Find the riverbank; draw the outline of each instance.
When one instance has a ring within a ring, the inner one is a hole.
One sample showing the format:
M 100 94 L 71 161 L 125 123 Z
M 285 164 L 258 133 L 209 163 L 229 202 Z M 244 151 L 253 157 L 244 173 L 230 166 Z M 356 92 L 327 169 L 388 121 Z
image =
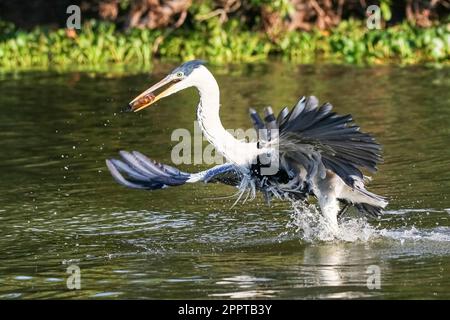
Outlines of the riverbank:
M 424 64 L 449 64 L 450 50 L 450 24 L 443 24 L 427 28 L 419 28 L 406 23 L 379 30 L 368 30 L 362 21 L 349 20 L 341 22 L 337 27 L 329 31 L 287 32 L 276 40 L 271 39 L 263 32 L 257 32 L 244 29 L 237 20 L 231 20 L 221 25 L 217 20 L 209 20 L 187 28 L 161 30 L 135 29 L 125 32 L 118 30 L 114 24 L 91 20 L 82 25 L 81 30 L 53 29 L 39 27 L 29 31 L 20 30 L 10 23 L 0 22 L 0 70 L 10 70 L 57 67 L 61 68 L 86 67 L 106 68 L 112 65 L 128 65 L 151 66 L 153 59 L 182 60 L 202 58 L 218 64 L 233 62 L 245 62 L 264 61 L 271 57 L 304 64 L 325 62 L 329 63 L 362 64 L 374 65 L 395 63 L 403 65 Z

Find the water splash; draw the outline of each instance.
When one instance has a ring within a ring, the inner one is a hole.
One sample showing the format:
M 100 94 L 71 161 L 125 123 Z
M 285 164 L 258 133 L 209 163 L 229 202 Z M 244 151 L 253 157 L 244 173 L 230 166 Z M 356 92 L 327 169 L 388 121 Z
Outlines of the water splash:
M 336 231 L 329 227 L 328 222 L 324 216 L 319 211 L 315 205 L 310 204 L 306 204 L 300 201 L 294 201 L 292 205 L 291 221 L 287 223 L 287 228 L 292 230 L 299 235 L 301 239 L 308 242 L 323 241 L 347 241 L 351 242 L 360 240 L 361 241 L 368 241 L 379 236 L 378 230 L 371 226 L 365 218 L 361 218 L 341 220 L 339 224 L 339 230 Z
M 450 242 L 450 227 L 446 226 L 439 226 L 427 229 L 418 228 L 414 225 L 393 229 L 387 229 L 378 227 L 373 225 L 364 217 L 342 219 L 339 223 L 339 229 L 336 231 L 328 227 L 328 223 L 315 205 L 309 205 L 300 201 L 296 201 L 292 203 L 291 219 L 287 225 L 287 229 L 294 233 L 296 237 L 300 237 L 300 239 L 307 242 L 328 241 L 340 241 L 351 242 L 360 241 L 364 242 L 373 241 L 379 239 L 387 239 L 397 241 L 402 245 L 406 241 L 411 242 L 422 241 L 445 242 Z M 408 209 L 397 210 L 396 214 L 401 215 L 411 213 Z M 422 212 L 431 212 L 432 210 L 427 209 Z M 441 211 L 434 210 L 436 213 Z

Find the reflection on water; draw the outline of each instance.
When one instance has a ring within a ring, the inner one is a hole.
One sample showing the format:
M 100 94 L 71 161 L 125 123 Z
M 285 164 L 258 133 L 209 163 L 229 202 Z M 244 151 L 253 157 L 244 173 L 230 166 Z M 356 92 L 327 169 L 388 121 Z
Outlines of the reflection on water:
M 114 183 L 105 168 L 104 159 L 123 149 L 140 151 L 164 162 L 170 162 L 170 133 L 177 128 L 192 128 L 197 100 L 195 91 L 189 90 L 160 102 L 150 110 L 137 114 L 121 113 L 122 105 L 164 74 L 157 70 L 153 75 L 129 75 L 74 73 L 32 73 L 0 76 L 1 134 L 3 151 L 0 155 L 2 173 L 0 199 L 0 299 L 31 298 L 318 298 L 450 298 L 450 200 L 447 195 L 450 185 L 450 110 L 449 69 L 366 67 L 296 66 L 273 63 L 265 65 L 251 65 L 214 68 L 224 97 L 222 115 L 224 126 L 231 128 L 247 128 L 251 126 L 247 113 L 248 106 L 260 109 L 269 104 L 279 111 L 283 105 L 293 105 L 301 94 L 315 94 L 322 101 L 331 101 L 339 113 L 352 113 L 358 124 L 378 137 L 385 150 L 385 162 L 371 185 L 372 191 L 389 197 L 391 206 L 380 221 L 361 220 L 353 213 L 344 221 L 341 240 L 330 242 L 321 234 L 320 224 L 314 224 L 314 210 L 293 210 L 288 204 L 276 202 L 268 208 L 261 199 L 231 208 L 234 199 L 220 199 L 235 192 L 233 188 L 216 185 L 196 185 L 151 192 L 141 192 L 122 188 Z M 73 264 L 80 266 L 82 290 L 67 290 L 67 267 Z M 367 288 L 368 266 L 380 267 L 381 290 L 371 290 Z M 187 170 L 201 170 L 204 166 L 183 166 Z

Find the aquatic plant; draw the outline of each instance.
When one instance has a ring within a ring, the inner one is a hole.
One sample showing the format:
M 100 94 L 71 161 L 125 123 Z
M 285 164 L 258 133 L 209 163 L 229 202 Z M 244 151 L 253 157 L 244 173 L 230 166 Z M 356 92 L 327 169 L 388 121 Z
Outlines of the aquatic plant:
M 427 28 L 419 28 L 406 23 L 379 30 L 368 30 L 362 22 L 353 20 L 342 21 L 336 28 L 328 31 L 315 29 L 309 32 L 292 31 L 284 34 L 276 39 L 271 38 L 264 32 L 252 31 L 235 18 L 221 23 L 217 17 L 200 21 L 192 26 L 184 28 L 160 30 L 134 29 L 127 32 L 118 30 L 115 24 L 92 20 L 85 23 L 79 31 L 67 29 L 51 29 L 39 27 L 27 32 L 15 27 L 11 23 L 0 22 L 0 69 L 6 70 L 37 67 L 45 68 L 53 66 L 71 68 L 85 66 L 106 68 L 111 65 L 130 64 L 148 67 L 154 58 L 176 60 L 185 60 L 194 58 L 204 58 L 216 63 L 260 61 L 275 56 L 299 63 L 313 63 L 323 61 L 338 63 L 374 64 L 399 63 L 403 64 L 434 63 L 444 64 L 449 62 L 450 52 L 450 25 L 446 24 Z

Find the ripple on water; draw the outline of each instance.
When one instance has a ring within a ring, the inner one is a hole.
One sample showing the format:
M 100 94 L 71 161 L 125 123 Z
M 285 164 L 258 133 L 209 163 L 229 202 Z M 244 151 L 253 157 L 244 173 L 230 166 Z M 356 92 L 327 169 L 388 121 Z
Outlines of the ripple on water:
M 279 291 L 273 290 L 251 290 L 247 291 L 240 291 L 223 293 L 211 294 L 208 296 L 213 297 L 218 297 L 236 299 L 262 298 L 260 299 L 266 298 L 270 298 L 275 297 L 275 294 Z
M 97 293 L 91 296 L 93 298 L 108 298 L 117 297 L 124 293 L 122 292 L 100 292 L 102 293 Z
M 15 277 L 14 278 L 14 279 L 22 281 L 32 280 L 34 278 L 30 276 L 17 276 Z
M 418 241 L 425 242 L 423 241 L 444 242 L 450 242 L 450 227 L 438 227 L 427 229 L 420 229 L 420 230 L 413 226 L 409 228 L 397 229 L 390 230 L 386 229 L 380 230 L 378 232 L 381 236 L 385 236 L 385 237 L 399 240 L 403 243 L 407 240 Z
M 20 293 L 10 293 L 6 294 L 0 295 L 0 299 L 16 299 L 21 297 L 23 295 Z

